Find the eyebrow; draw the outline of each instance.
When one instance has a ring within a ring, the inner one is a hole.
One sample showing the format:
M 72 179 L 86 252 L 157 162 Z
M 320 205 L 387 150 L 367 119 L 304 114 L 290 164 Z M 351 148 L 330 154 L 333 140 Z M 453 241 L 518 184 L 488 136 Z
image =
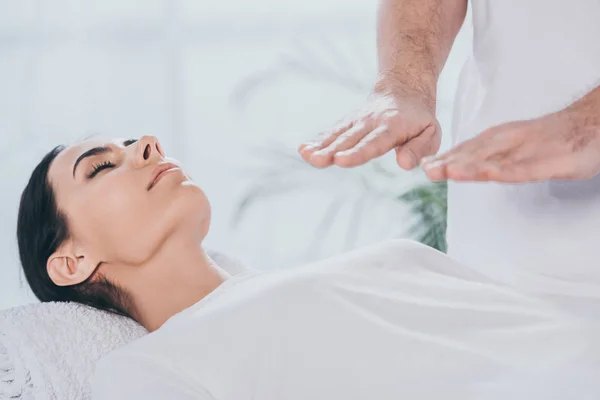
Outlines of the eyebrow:
M 112 152 L 112 148 L 105 146 L 101 146 L 99 147 L 95 147 L 85 152 L 78 157 L 74 165 L 73 170 L 73 178 L 75 178 L 76 170 L 78 166 L 84 159 L 95 156 Z M 123 145 L 126 147 L 136 142 L 136 139 L 124 140 Z

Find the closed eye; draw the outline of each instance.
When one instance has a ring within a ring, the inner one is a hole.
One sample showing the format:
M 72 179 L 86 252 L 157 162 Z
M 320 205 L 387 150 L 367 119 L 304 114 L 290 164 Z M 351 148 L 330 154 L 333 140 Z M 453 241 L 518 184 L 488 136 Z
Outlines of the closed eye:
M 103 154 L 112 152 L 112 148 L 105 146 L 101 147 L 96 147 L 89 150 L 79 156 L 74 165 L 73 170 L 73 178 L 75 178 L 76 169 L 80 162 L 87 158 Z M 109 168 L 113 168 L 116 166 L 111 162 L 106 161 L 99 164 L 95 164 L 91 173 L 87 175 L 88 180 L 94 177 L 100 172 L 105 169 Z M 137 139 L 130 139 L 123 142 L 123 146 L 127 147 L 137 142 Z
M 109 161 L 106 161 L 96 164 L 93 165 L 93 169 L 91 173 L 87 175 L 87 179 L 92 179 L 100 172 L 105 169 L 114 168 L 115 166 L 116 165 Z

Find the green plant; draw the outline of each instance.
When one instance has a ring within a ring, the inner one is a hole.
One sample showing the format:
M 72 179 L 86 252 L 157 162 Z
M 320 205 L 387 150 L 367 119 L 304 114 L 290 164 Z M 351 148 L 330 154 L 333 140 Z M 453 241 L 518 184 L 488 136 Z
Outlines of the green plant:
M 416 217 L 416 222 L 409 228 L 409 232 L 415 240 L 444 252 L 446 251 L 446 240 L 445 236 L 447 217 L 447 182 L 430 183 L 423 184 L 413 188 L 397 198 L 410 206 L 413 213 Z
M 264 166 L 255 171 L 248 190 L 238 201 L 232 223 L 237 226 L 254 205 L 266 199 L 286 194 L 298 189 L 327 190 L 334 199 L 325 205 L 326 209 L 315 230 L 315 234 L 308 248 L 314 248 L 329 231 L 338 216 L 342 205 L 349 203 L 356 217 L 349 228 L 345 247 L 352 248 L 365 213 L 365 193 L 387 199 L 392 199 L 409 207 L 412 212 L 413 218 L 406 231 L 412 238 L 441 251 L 445 251 L 447 185 L 443 183 L 431 183 L 427 181 L 400 192 L 389 188 L 401 187 L 407 177 L 406 173 L 387 171 L 377 159 L 366 166 L 349 170 L 337 169 L 318 170 L 305 163 L 296 153 L 281 146 L 269 146 L 257 149 L 257 157 L 266 162 Z M 370 86 L 362 79 L 344 69 L 343 56 L 329 45 L 329 54 L 333 59 L 333 65 L 315 52 L 304 48 L 294 55 L 284 55 L 278 64 L 252 74 L 238 85 L 232 96 L 235 105 L 243 108 L 256 91 L 290 74 L 298 75 L 310 80 L 336 85 L 352 94 L 364 96 Z M 349 184 L 355 188 L 351 195 L 341 189 Z

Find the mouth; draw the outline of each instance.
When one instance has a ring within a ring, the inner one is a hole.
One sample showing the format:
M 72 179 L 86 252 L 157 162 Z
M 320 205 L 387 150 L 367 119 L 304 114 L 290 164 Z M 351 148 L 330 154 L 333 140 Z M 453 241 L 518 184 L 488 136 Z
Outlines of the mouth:
M 175 164 L 170 162 L 165 162 L 167 163 L 162 163 L 157 165 L 157 166 L 152 173 L 151 177 L 147 186 L 147 191 L 150 191 L 160 180 L 164 176 L 168 173 L 173 171 L 180 170 L 179 166 Z

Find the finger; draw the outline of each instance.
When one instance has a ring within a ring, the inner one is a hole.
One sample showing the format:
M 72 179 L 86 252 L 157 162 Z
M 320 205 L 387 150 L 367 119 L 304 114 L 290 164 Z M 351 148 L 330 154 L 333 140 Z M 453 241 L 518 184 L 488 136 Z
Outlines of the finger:
M 484 162 L 477 165 L 477 169 L 473 175 L 471 179 L 466 180 L 481 182 L 487 182 L 491 181 L 498 182 L 502 182 L 502 171 L 497 163 L 488 162 Z
M 476 137 L 463 143 L 464 146 L 460 149 L 463 154 L 470 154 L 473 158 L 483 162 L 501 162 L 505 160 L 517 160 L 525 153 L 524 148 L 524 139 L 527 135 L 523 135 L 519 125 L 512 123 L 491 128 L 483 132 Z
M 313 153 L 313 161 L 317 158 L 322 157 L 327 159 L 328 161 L 333 162 L 333 158 L 336 153 L 348 150 L 350 149 L 360 142 L 370 131 L 365 123 L 358 122 L 345 132 L 340 135 L 328 146 L 323 149 Z
M 487 172 L 482 170 L 482 166 L 486 164 L 486 159 L 487 149 L 485 155 L 482 151 L 485 147 L 483 138 L 475 138 L 464 142 L 444 154 L 434 157 L 426 157 L 421 160 L 421 164 L 428 177 L 433 180 L 477 181 L 483 178 Z
M 513 184 L 526 182 L 523 179 L 524 177 L 523 173 L 526 168 L 525 166 L 518 166 L 514 165 L 507 167 L 500 167 L 498 164 L 493 167 L 488 168 L 488 172 L 485 180 L 490 181 L 502 183 L 511 183 Z
M 354 144 L 367 135 L 369 131 L 364 123 L 358 122 L 345 132 L 338 136 L 337 139 L 322 149 L 314 152 L 310 157 L 310 163 L 317 167 L 325 167 L 334 164 L 334 157 L 338 150 L 337 146 L 347 142 L 352 143 L 354 135 L 359 137 Z
M 529 173 L 527 165 L 522 164 L 520 165 L 509 165 L 501 167 L 498 164 L 490 163 L 481 168 L 477 181 L 483 181 L 503 183 L 514 184 L 518 183 L 533 182 L 540 180 L 541 179 L 535 179 Z
M 324 131 L 319 134 L 314 140 L 301 145 L 302 148 L 306 148 L 321 149 L 328 145 L 337 138 L 340 134 L 344 132 L 348 129 L 353 126 L 356 121 L 355 119 L 348 119 L 346 118 L 339 121 L 330 129 Z
M 425 167 L 428 163 L 436 163 L 440 161 L 450 161 L 448 159 L 461 160 L 465 163 L 467 159 L 476 160 L 487 160 L 492 154 L 500 149 L 496 143 L 492 143 L 490 133 L 486 131 L 471 139 L 465 141 L 457 145 L 445 153 L 431 157 L 425 157 L 421 160 L 421 164 Z
M 510 148 L 503 146 L 499 146 L 494 152 L 489 152 L 485 155 L 476 152 L 470 155 L 461 154 L 450 156 L 444 161 L 447 165 L 446 169 L 448 179 L 455 180 L 511 182 L 520 182 L 535 181 L 547 178 L 550 171 L 551 165 L 540 169 L 536 167 L 544 157 L 537 156 L 533 159 L 524 147 Z
M 447 164 L 445 168 L 445 179 L 449 180 L 458 181 L 471 181 L 475 180 L 478 175 L 479 171 L 475 163 L 467 163 L 461 162 L 463 163 L 455 163 Z
M 423 170 L 426 174 L 429 179 L 434 181 L 447 180 L 447 172 L 446 168 L 450 162 L 454 161 L 454 154 L 447 152 L 440 155 L 433 157 L 426 157 L 421 160 L 421 166 Z
M 304 143 L 300 145 L 298 150 L 305 161 L 310 162 L 310 157 L 313 153 L 322 149 L 329 145 L 339 136 L 354 125 L 354 121 L 342 121 L 333 128 L 320 134 L 316 139 L 310 142 Z
M 431 181 L 442 181 L 447 179 L 446 164 L 442 161 L 435 162 L 429 163 L 423 166 L 423 170 L 427 176 Z
M 425 169 L 434 168 L 446 163 L 452 159 L 461 158 L 461 154 L 464 154 L 464 148 L 462 144 L 444 153 L 433 156 L 427 156 L 422 158 L 420 162 L 421 166 Z
M 453 181 L 464 182 L 469 181 L 474 182 L 497 181 L 501 181 L 501 170 L 495 163 L 485 163 L 471 161 L 471 162 L 450 164 L 446 166 L 446 178 Z
M 523 134 L 519 124 L 507 124 L 488 129 L 477 136 L 462 143 L 443 155 L 436 157 L 424 159 L 422 164 L 428 175 L 443 175 L 445 179 L 461 181 L 487 181 L 510 182 L 521 182 L 534 180 L 535 176 L 530 174 L 531 170 L 527 172 L 523 171 L 522 167 L 526 158 L 530 158 L 530 154 L 539 152 L 538 146 L 525 146 Z
M 448 179 L 460 181 L 490 181 L 502 183 L 517 183 L 538 182 L 550 179 L 562 179 L 555 176 L 554 160 L 533 160 L 512 161 L 512 162 L 505 161 L 501 164 L 494 162 L 485 162 L 471 165 L 469 170 L 465 171 L 468 167 L 458 164 L 447 166 L 448 175 Z
M 508 183 L 515 183 L 538 182 L 554 179 L 566 180 L 574 178 L 574 169 L 565 166 L 569 163 L 569 159 L 543 158 L 524 160 L 517 163 L 506 163 L 499 166 L 499 175 L 496 181 Z M 558 164 L 562 167 L 557 168 Z
M 387 126 L 381 125 L 370 132 L 355 146 L 348 150 L 341 152 L 335 154 L 334 163 L 341 167 L 347 168 L 362 165 L 375 158 L 379 157 L 394 148 L 396 144 L 396 140 L 389 130 Z
M 417 167 L 423 157 L 435 154 L 439 149 L 440 143 L 439 126 L 433 125 L 424 130 L 420 135 L 410 140 L 400 147 L 396 147 L 396 157 L 398 165 L 405 170 L 409 170 Z

